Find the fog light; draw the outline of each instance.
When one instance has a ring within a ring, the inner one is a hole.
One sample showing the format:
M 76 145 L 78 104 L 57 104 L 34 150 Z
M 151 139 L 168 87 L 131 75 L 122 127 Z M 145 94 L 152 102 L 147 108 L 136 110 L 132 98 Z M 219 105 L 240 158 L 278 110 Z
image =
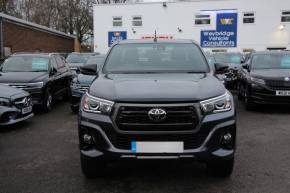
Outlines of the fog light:
M 93 140 L 92 136 L 88 135 L 89 134 L 84 134 L 83 137 L 84 142 L 88 144 L 93 144 Z
M 227 145 L 231 143 L 232 141 L 232 135 L 230 133 L 226 133 L 228 134 L 223 135 L 222 139 L 222 143 L 223 145 Z

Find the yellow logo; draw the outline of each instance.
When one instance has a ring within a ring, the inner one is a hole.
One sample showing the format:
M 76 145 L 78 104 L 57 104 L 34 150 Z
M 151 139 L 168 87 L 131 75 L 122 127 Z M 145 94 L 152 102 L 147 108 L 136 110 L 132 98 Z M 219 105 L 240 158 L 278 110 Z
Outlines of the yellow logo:
M 221 20 L 220 18 L 220 23 L 223 25 L 232 25 L 234 20 L 233 18 L 222 18 Z
M 119 37 L 120 36 L 120 32 L 114 32 L 114 36 Z

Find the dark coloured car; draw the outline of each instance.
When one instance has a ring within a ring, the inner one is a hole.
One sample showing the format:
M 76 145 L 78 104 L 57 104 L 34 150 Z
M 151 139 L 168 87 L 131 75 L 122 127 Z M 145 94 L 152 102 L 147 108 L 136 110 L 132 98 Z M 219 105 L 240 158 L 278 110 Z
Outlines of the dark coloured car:
M 237 78 L 238 72 L 244 60 L 243 55 L 240 53 L 215 53 L 214 56 L 217 63 L 224 63 L 229 65 L 229 69 L 228 70 L 224 75 L 224 79 L 226 87 L 232 89 L 236 89 L 237 85 Z
M 238 86 L 239 99 L 244 99 L 245 103 L 246 109 L 253 109 L 255 104 L 279 104 L 290 105 L 290 52 L 282 51 L 269 51 L 265 52 L 259 52 L 253 53 L 247 63 L 243 64 L 243 70 L 240 71 Z
M 0 84 L 0 126 L 4 126 L 14 124 L 19 122 L 24 121 L 32 117 L 33 116 L 32 107 L 32 103 L 30 95 L 26 92 L 20 89 L 18 89 L 6 86 Z
M 15 54 L 5 60 L 5 61 L 1 67 L 0 83 L 25 90 L 31 94 L 33 104 L 42 107 L 44 111 L 49 111 L 51 110 L 54 99 L 58 99 L 59 97 L 63 97 L 70 98 L 70 91 L 71 73 L 65 62 L 64 58 L 58 55 L 54 54 Z
M 80 69 L 77 73 L 76 77 L 73 78 L 71 85 L 71 95 L 72 93 L 71 100 L 71 109 L 74 113 L 78 112 L 81 98 L 85 92 L 87 92 L 88 89 L 93 81 L 96 77 L 97 67 L 101 67 L 102 66 L 105 55 L 95 55 L 97 56 L 92 56 L 87 60 L 86 64 L 82 67 Z
M 229 176 L 232 172 L 234 164 L 236 129 L 235 107 L 232 95 L 227 91 L 222 83 L 214 76 L 202 51 L 198 44 L 190 40 L 153 41 L 149 40 L 127 40 L 116 43 L 110 50 L 102 67 L 99 71 L 97 76 L 87 93 L 83 96 L 79 113 L 79 137 L 82 171 L 88 177 L 94 177 L 105 172 L 107 164 L 111 161 L 122 159 L 187 159 L 198 160 L 207 164 L 208 170 L 222 176 Z M 227 67 L 226 65 L 215 64 L 216 73 L 222 73 Z
M 71 69 L 75 76 L 77 70 L 85 64 L 90 57 L 97 54 L 98 53 L 82 53 L 75 52 L 68 54 L 68 55 L 66 59 L 66 61 L 70 69 Z

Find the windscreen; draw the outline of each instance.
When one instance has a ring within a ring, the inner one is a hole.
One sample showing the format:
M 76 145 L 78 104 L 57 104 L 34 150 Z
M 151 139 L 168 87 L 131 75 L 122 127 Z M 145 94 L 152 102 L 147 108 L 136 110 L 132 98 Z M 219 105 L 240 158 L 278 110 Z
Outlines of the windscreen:
M 104 58 L 102 57 L 90 57 L 90 59 L 88 59 L 85 65 L 86 66 L 96 65 L 97 69 L 95 70 L 100 71 L 98 70 L 102 67 L 104 60 Z
M 212 66 L 214 66 L 214 65 L 216 62 L 215 58 L 212 56 L 207 56 L 208 63 Z
M 70 63 L 85 63 L 89 58 L 92 54 L 86 54 L 76 53 L 72 53 L 74 54 L 69 54 L 67 58 L 66 59 L 67 62 Z
M 241 64 L 242 59 L 242 55 L 237 53 L 238 54 L 234 54 L 225 53 L 221 54 L 217 54 L 215 55 L 215 59 L 217 63 L 226 63 Z
M 254 55 L 252 61 L 252 69 L 290 69 L 290 54 L 257 54 L 259 55 Z
M 200 49 L 194 44 L 155 43 L 150 44 L 124 44 L 116 45 L 111 51 L 104 67 L 104 73 L 138 73 L 171 72 L 191 72 L 202 73 L 209 72 L 209 68 L 205 59 Z
M 5 60 L 5 61 L 2 66 L 2 71 L 5 72 L 47 72 L 49 68 L 49 58 L 42 57 L 26 56 L 14 56 Z
M 92 65 L 90 64 L 102 65 L 102 64 L 104 60 L 104 58 L 91 58 L 87 60 L 86 64 Z

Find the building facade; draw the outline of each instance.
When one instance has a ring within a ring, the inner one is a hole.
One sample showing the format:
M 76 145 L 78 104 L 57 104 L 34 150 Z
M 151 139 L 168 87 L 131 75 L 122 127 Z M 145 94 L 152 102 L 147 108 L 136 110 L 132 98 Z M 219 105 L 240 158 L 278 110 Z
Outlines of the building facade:
M 33 52 L 37 51 L 46 52 L 58 52 L 67 53 L 75 51 L 75 37 L 46 27 L 29 22 L 13 17 L 0 13 L 0 50 L 1 58 L 6 57 L 13 53 L 18 52 Z
M 196 41 L 207 51 L 243 51 L 277 49 L 290 49 L 290 5 L 289 0 L 269 0 L 265 1 L 261 0 L 195 0 L 188 2 L 171 2 L 128 4 L 116 4 L 94 5 L 94 48 L 96 52 L 106 53 L 114 41 L 121 39 L 150 39 L 154 37 L 155 30 L 158 39 L 192 39 Z

